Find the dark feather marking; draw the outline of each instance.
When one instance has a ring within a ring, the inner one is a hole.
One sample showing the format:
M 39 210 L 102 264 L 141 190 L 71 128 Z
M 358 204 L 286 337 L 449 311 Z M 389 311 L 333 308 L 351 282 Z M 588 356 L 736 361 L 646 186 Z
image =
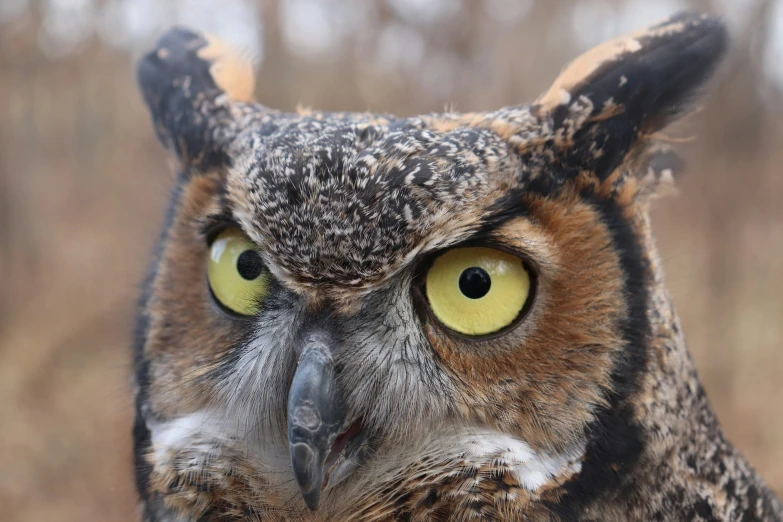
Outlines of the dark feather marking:
M 639 378 L 645 369 L 651 333 L 647 310 L 649 299 L 649 281 L 651 276 L 648 262 L 633 226 L 622 214 L 622 210 L 614 200 L 599 198 L 591 192 L 583 192 L 582 198 L 600 212 L 605 225 L 611 233 L 625 275 L 624 292 L 627 303 L 628 317 L 622 326 L 625 349 L 616 362 L 612 374 L 613 392 L 608 395 L 608 406 L 599 410 L 595 421 L 589 424 L 586 433 L 588 444 L 581 472 L 578 477 L 563 485 L 567 495 L 558 503 L 546 502 L 549 508 L 566 520 L 576 519 L 586 505 L 596 500 L 605 492 L 619 490 L 623 480 L 633 469 L 644 447 L 643 433 L 633 419 L 632 397 L 638 388 Z

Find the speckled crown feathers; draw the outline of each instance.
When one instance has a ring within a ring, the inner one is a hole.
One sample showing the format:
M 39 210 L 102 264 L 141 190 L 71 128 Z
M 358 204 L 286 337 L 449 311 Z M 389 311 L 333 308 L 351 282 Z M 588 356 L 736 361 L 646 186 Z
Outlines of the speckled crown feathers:
M 227 172 L 227 189 L 236 217 L 275 260 L 282 278 L 292 274 L 303 285 L 370 285 L 398 269 L 413 255 L 460 241 L 467 230 L 474 230 L 505 211 L 503 201 L 519 189 L 547 194 L 578 176 L 592 178 L 596 184 L 620 184 L 631 175 L 640 182 L 638 193 L 650 193 L 657 184 L 668 181 L 677 162 L 670 150 L 651 137 L 682 111 L 719 62 L 728 43 L 725 27 L 715 18 L 684 13 L 639 32 L 607 42 L 574 60 L 536 102 L 485 113 L 447 113 L 405 118 L 365 113 L 279 112 L 250 101 L 253 88 L 252 70 L 215 39 L 183 29 L 170 30 L 139 64 L 138 80 L 161 143 L 174 154 L 186 172 L 195 173 L 217 169 Z

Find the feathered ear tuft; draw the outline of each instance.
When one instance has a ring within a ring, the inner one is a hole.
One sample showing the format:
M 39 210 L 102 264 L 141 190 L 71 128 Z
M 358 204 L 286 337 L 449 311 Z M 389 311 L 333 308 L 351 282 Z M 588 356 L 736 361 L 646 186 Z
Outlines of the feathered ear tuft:
M 210 63 L 209 72 L 211 77 L 219 89 L 226 93 L 229 99 L 233 101 L 252 102 L 254 97 L 255 80 L 252 62 L 239 54 L 236 50 L 232 49 L 221 40 L 211 35 L 205 35 L 207 44 L 199 49 L 197 53 L 198 58 Z
M 671 120 L 685 111 L 701 87 L 710 77 L 725 53 L 728 43 L 727 30 L 719 19 L 682 12 L 663 22 L 636 33 L 609 41 L 589 51 L 572 62 L 559 76 L 548 91 L 537 100 L 533 110 L 553 127 L 556 148 L 561 151 L 564 162 L 583 170 L 593 170 L 600 179 L 605 179 L 621 164 L 635 147 L 646 145 L 645 137 L 665 127 Z
M 204 170 L 227 162 L 227 147 L 240 130 L 239 119 L 250 113 L 267 110 L 260 105 L 243 103 L 252 101 L 254 88 L 253 64 L 241 57 L 218 39 L 181 28 L 175 28 L 167 32 L 158 42 L 155 49 L 143 57 L 138 66 L 137 75 L 139 86 L 152 117 L 157 135 L 164 147 L 173 152 L 184 166 Z

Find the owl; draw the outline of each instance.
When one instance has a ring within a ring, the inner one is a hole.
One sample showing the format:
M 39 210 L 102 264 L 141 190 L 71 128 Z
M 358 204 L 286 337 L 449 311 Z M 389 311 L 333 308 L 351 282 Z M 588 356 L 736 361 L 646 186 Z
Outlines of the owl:
M 355 521 L 782 520 L 783 506 L 723 434 L 694 369 L 664 283 L 661 265 L 650 230 L 649 202 L 671 183 L 677 160 L 658 133 L 685 112 L 728 47 L 726 29 L 716 18 L 684 13 L 634 34 L 609 41 L 574 60 L 535 102 L 482 113 L 445 113 L 406 118 L 371 113 L 281 112 L 254 102 L 253 69 L 217 39 L 181 28 L 170 30 L 138 64 L 138 81 L 158 138 L 176 166 L 176 184 L 140 302 L 135 345 L 135 468 L 143 521 Z

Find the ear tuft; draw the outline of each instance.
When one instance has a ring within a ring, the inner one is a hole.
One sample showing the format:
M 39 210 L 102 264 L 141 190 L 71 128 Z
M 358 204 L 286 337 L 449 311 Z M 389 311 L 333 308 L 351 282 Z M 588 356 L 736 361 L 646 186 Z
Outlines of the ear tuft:
M 225 92 L 232 101 L 252 102 L 254 96 L 255 80 L 252 62 L 214 36 L 206 35 L 207 45 L 199 49 L 197 54 L 199 58 L 206 60 L 211 63 L 210 73 L 217 86 Z
M 563 159 L 584 169 L 593 169 L 600 178 L 608 176 L 639 143 L 640 139 L 663 128 L 675 117 L 686 110 L 699 89 L 711 76 L 727 49 L 728 39 L 726 28 L 718 18 L 681 12 L 663 22 L 638 32 L 609 41 L 585 53 L 565 68 L 548 91 L 537 100 L 535 107 L 537 114 L 550 122 L 555 132 L 555 145 L 565 153 Z
M 252 100 L 254 87 L 253 67 L 250 61 L 244 59 L 219 40 L 184 28 L 173 28 L 163 35 L 158 42 L 155 49 L 144 56 L 138 65 L 137 76 L 140 89 L 151 114 L 157 135 L 164 147 L 176 154 L 181 163 L 203 170 L 226 162 L 226 146 L 240 130 L 237 122 L 238 114 L 264 110 L 260 105 L 238 110 L 235 102 L 248 102 Z
M 694 93 L 711 75 L 727 49 L 728 35 L 725 27 L 719 19 L 705 15 L 680 13 L 663 22 L 632 34 L 613 39 L 590 50 L 572 62 L 559 76 L 548 91 L 536 101 L 544 111 L 554 112 L 585 95 L 597 110 L 609 103 L 620 106 L 648 132 L 652 132 L 664 126 L 667 118 L 676 115 L 690 99 Z
M 173 28 L 164 34 L 158 41 L 155 49 L 142 58 L 138 67 L 138 82 L 148 104 L 163 93 L 174 90 L 186 84 L 193 99 L 203 94 L 214 96 L 224 92 L 231 101 L 251 101 L 253 97 L 254 79 L 252 63 L 244 58 L 219 39 L 210 35 L 205 35 L 183 28 Z

